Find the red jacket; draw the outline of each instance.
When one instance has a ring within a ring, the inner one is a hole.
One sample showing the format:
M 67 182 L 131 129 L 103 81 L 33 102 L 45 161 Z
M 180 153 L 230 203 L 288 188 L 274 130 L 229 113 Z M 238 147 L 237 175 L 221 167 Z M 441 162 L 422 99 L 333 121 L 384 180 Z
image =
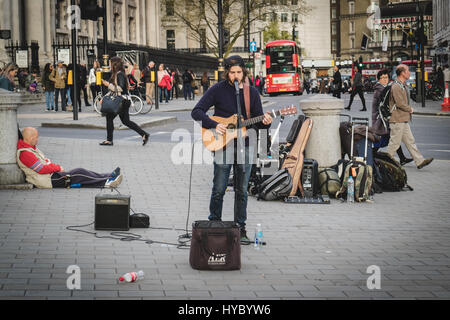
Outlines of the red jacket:
M 19 158 L 24 165 L 36 172 L 40 174 L 50 174 L 56 172 L 61 172 L 61 166 L 51 163 L 50 159 L 45 159 L 46 163 L 41 162 L 32 152 L 26 151 L 22 151 Z M 26 143 L 20 139 L 17 144 L 17 149 L 30 148 L 35 149 L 37 148 Z
M 171 79 L 169 75 L 164 75 L 159 84 L 157 84 L 161 87 L 165 87 L 168 89 L 166 90 L 171 90 L 172 86 L 171 81 Z

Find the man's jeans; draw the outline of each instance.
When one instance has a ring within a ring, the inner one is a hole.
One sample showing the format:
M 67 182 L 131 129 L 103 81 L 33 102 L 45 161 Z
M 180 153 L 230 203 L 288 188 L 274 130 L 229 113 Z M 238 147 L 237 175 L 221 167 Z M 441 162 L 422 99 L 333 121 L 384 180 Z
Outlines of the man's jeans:
M 238 223 L 242 229 L 245 229 L 247 213 L 248 185 L 252 168 L 252 164 L 248 160 L 243 164 L 237 164 L 237 161 L 233 164 L 227 164 L 224 160 L 221 164 L 214 160 L 214 174 L 213 187 L 210 202 L 210 213 L 209 220 L 221 220 L 222 215 L 223 199 L 228 183 L 231 168 L 233 167 L 234 188 L 235 197 L 234 206 L 234 221 Z M 246 148 L 247 159 L 249 152 L 248 148 Z M 245 176 L 243 172 L 245 166 Z

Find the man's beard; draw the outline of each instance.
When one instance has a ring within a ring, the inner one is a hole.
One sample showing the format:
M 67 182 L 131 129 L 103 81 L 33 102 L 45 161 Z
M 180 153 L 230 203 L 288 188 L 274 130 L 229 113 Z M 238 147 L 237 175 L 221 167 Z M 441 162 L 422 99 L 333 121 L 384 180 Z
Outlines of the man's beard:
M 243 79 L 241 80 L 236 79 L 232 81 L 231 80 L 229 77 L 228 80 L 229 84 L 234 86 L 234 81 L 235 81 L 237 80 L 239 85 L 243 84 Z

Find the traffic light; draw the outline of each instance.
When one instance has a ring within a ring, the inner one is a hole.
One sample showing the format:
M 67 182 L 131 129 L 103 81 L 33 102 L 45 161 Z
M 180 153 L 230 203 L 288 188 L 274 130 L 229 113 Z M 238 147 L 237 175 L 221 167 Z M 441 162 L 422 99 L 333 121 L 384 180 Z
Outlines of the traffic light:
M 407 48 L 408 34 L 404 32 L 403 33 L 402 38 L 401 45 L 403 48 Z
M 223 31 L 223 45 L 224 47 L 228 45 L 230 41 L 230 34 L 229 30 L 224 28 Z
M 368 39 L 367 35 L 363 34 L 361 45 L 361 50 L 366 50 L 367 48 Z
M 81 19 L 88 20 L 97 21 L 99 17 L 103 17 L 104 13 L 104 8 L 99 7 L 97 1 L 97 0 L 80 0 Z

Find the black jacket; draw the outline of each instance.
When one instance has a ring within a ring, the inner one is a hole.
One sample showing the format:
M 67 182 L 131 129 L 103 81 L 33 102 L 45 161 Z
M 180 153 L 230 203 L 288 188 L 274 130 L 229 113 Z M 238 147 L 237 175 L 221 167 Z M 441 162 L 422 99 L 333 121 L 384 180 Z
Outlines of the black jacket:
M 334 84 L 336 89 L 337 89 L 341 88 L 342 84 L 342 80 L 341 75 L 339 71 L 337 71 L 333 76 L 333 84 Z

